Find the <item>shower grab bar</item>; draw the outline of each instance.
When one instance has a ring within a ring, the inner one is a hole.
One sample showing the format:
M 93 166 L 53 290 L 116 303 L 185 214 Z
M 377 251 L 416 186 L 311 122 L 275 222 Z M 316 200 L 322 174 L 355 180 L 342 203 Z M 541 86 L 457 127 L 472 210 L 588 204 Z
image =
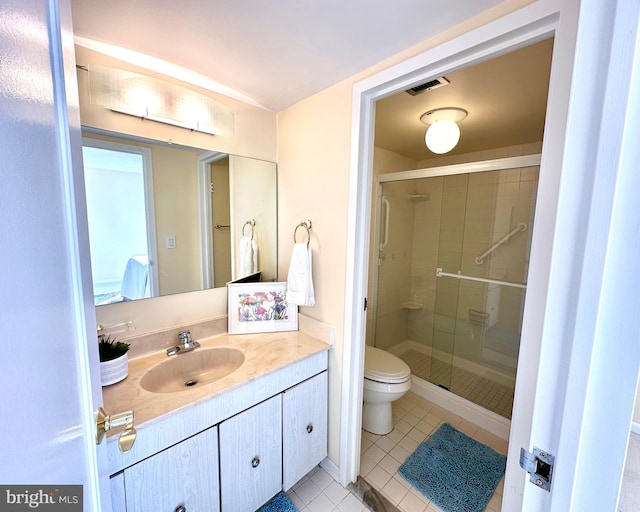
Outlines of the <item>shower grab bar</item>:
M 498 280 L 478 277 L 462 275 L 460 270 L 457 274 L 447 273 L 442 271 L 442 268 L 436 268 L 436 277 L 452 277 L 458 279 L 468 280 L 487 283 L 520 288 L 525 289 L 527 287 L 526 283 L 521 283 L 505 281 Z
M 527 227 L 527 223 L 519 223 L 516 228 L 515 228 L 502 238 L 491 246 L 490 248 L 479 256 L 475 258 L 475 264 L 480 265 L 484 262 L 484 258 L 490 254 L 516 234 L 521 231 L 526 231 Z
M 389 230 L 390 208 L 390 204 L 388 200 L 385 196 L 381 196 L 381 201 L 385 206 L 385 223 L 384 238 L 384 242 L 380 242 L 380 251 L 384 250 L 388 244 L 389 238 Z

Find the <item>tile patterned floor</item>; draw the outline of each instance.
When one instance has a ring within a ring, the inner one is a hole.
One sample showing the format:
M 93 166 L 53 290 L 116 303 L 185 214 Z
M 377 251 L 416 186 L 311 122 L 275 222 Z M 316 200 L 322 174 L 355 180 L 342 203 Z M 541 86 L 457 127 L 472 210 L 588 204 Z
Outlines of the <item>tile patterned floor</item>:
M 364 512 L 369 511 L 362 502 L 337 482 L 321 467 L 317 466 L 286 493 L 299 512 Z
M 402 512 L 442 512 L 439 508 L 411 487 L 397 472 L 400 465 L 415 449 L 423 441 L 444 422 L 448 422 L 461 431 L 479 441 L 490 446 L 500 453 L 506 454 L 508 445 L 506 441 L 492 434 L 432 403 L 410 392 L 401 399 L 393 403 L 394 431 L 384 436 L 376 435 L 363 431 L 361 446 L 360 476 L 383 495 Z M 318 466 L 286 493 L 300 512 L 366 512 L 370 510 L 357 498 L 333 479 L 325 470 Z M 501 508 L 504 481 L 502 480 L 486 508 L 486 512 L 499 512 Z
M 394 430 L 383 437 L 363 431 L 360 470 L 361 476 L 403 512 L 441 512 L 441 510 L 409 485 L 397 472 L 400 465 L 417 447 L 422 442 L 444 422 L 449 423 L 459 430 L 482 443 L 487 444 L 500 453 L 506 454 L 508 445 L 506 441 L 443 409 L 410 392 L 401 399 L 393 403 L 394 423 Z M 504 478 L 498 486 L 486 509 L 487 512 L 499 512 L 501 508 Z
M 411 349 L 398 356 L 410 366 L 412 374 L 422 379 L 437 385 L 442 384 L 448 387 L 450 391 L 461 397 L 473 402 L 510 420 L 513 404 L 514 389 L 508 387 L 486 378 L 465 370 L 436 359 L 432 360 L 430 356 L 413 349 Z

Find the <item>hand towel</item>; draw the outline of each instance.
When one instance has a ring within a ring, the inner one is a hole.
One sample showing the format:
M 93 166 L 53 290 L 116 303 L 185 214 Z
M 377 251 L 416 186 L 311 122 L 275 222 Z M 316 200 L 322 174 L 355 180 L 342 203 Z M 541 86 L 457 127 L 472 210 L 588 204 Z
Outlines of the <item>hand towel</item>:
M 288 275 L 288 279 L 286 297 L 286 301 L 290 303 L 302 306 L 313 306 L 315 303 L 314 290 L 312 278 L 312 259 L 310 247 L 305 243 L 295 243 L 292 253 Z
M 258 272 L 259 268 L 258 263 L 258 253 L 259 251 L 257 242 L 255 238 L 255 237 L 251 239 L 252 262 L 252 266 L 250 274 L 254 274 L 254 273 Z

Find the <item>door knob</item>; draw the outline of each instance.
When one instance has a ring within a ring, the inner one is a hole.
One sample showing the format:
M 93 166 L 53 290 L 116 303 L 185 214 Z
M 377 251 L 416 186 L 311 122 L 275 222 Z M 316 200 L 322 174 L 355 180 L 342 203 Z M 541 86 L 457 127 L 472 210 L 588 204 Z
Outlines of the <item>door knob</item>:
M 96 444 L 100 444 L 108 431 L 124 427 L 125 429 L 120 435 L 118 441 L 119 448 L 122 453 L 128 453 L 131 449 L 135 441 L 137 434 L 134 424 L 134 411 L 126 411 L 110 415 L 107 415 L 102 407 L 97 410 L 96 421 L 97 429 L 96 440 Z

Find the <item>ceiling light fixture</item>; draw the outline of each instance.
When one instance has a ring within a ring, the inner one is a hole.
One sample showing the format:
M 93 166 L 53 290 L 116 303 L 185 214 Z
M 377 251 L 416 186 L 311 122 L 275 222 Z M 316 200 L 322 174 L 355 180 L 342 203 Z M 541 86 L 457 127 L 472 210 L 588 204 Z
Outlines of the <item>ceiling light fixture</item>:
M 466 118 L 468 114 L 466 110 L 454 107 L 448 107 L 430 110 L 421 115 L 420 121 L 429 126 L 425 135 L 425 142 L 429 150 L 437 154 L 443 154 L 452 150 L 458 143 L 460 136 L 460 130 L 457 124 Z

